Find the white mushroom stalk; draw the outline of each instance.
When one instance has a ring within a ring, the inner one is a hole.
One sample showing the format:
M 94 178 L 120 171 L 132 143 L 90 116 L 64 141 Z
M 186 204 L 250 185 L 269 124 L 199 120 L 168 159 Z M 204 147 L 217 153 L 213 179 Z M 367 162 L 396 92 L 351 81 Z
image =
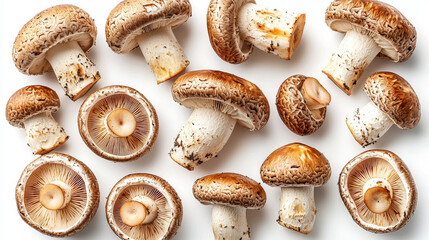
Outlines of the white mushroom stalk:
M 213 206 L 212 213 L 212 227 L 215 238 L 215 240 L 221 240 L 225 239 L 234 240 L 249 240 L 250 238 L 249 227 L 247 221 L 246 214 L 246 210 L 244 207 L 236 206 L 232 206 L 220 205 L 218 204 Z
M 365 204 L 371 212 L 378 214 L 388 211 L 392 203 L 393 196 L 393 192 L 391 184 L 385 179 L 379 178 L 373 178 L 367 182 L 364 186 L 362 192 L 363 190 L 364 200 Z
M 122 108 L 119 109 L 113 110 L 113 111 L 109 113 L 105 119 L 105 122 L 106 128 L 113 136 L 118 137 L 127 137 L 133 134 L 136 128 L 137 123 L 135 117 L 129 110 Z
M 39 193 L 39 200 L 43 207 L 44 207 L 49 210 L 57 210 L 62 209 L 67 206 L 71 199 L 72 192 L 71 191 L 71 187 L 61 181 L 54 181 L 44 186 L 41 189 Z
M 301 89 L 300 90 L 308 108 L 311 110 L 315 110 L 328 106 L 331 100 L 331 97 L 329 93 L 316 79 L 312 78 L 307 78 L 302 85 Z
M 151 223 L 155 220 L 158 215 L 158 208 L 154 200 L 148 197 L 144 196 L 138 196 L 129 201 L 125 202 L 120 209 L 120 216 L 123 223 L 131 227 L 133 227 L 142 224 L 147 224 Z

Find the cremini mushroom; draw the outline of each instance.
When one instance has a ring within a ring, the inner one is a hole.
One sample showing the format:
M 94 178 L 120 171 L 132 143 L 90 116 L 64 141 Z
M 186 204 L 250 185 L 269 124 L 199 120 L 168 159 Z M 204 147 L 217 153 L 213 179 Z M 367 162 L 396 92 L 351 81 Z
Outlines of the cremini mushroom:
M 16 127 L 25 128 L 27 142 L 34 154 L 44 154 L 63 144 L 68 138 L 68 137 L 64 130 L 52 116 L 52 113 L 58 111 L 60 107 L 60 101 L 57 94 L 51 89 L 47 87 L 38 85 L 33 85 L 22 88 L 15 92 L 8 100 L 6 108 L 6 119 L 11 125 Z
M 306 145 L 298 143 L 292 143 L 278 149 L 271 153 L 261 166 L 260 174 L 263 182 L 271 186 L 280 187 L 282 191 L 281 195 L 279 217 L 277 221 L 279 224 L 290 229 L 306 234 L 312 231 L 316 215 L 316 208 L 314 198 L 314 188 L 325 184 L 329 179 L 331 174 L 331 170 L 329 162 L 322 153 L 315 149 Z
M 79 111 L 78 120 L 79 131 L 82 138 L 89 148 L 99 156 L 109 160 L 118 161 L 124 161 L 136 159 L 142 156 L 150 150 L 156 139 L 158 134 L 158 118 L 155 110 L 150 102 L 138 91 L 130 87 L 114 85 L 100 89 L 90 95 L 83 103 Z
M 277 93 L 276 102 L 277 110 L 284 124 L 294 133 L 300 135 L 308 135 L 314 133 L 324 123 L 327 107 L 332 99 L 328 91 L 314 78 L 301 75 L 293 75 L 285 80 L 281 85 Z
M 93 19 L 84 10 L 72 5 L 58 5 L 47 9 L 39 13 L 23 26 L 15 40 L 12 52 L 13 59 L 18 70 L 23 73 L 32 75 L 39 74 L 53 70 L 60 84 L 68 97 L 74 101 L 82 96 L 100 79 L 100 75 L 94 63 L 86 57 L 85 52 L 89 51 L 95 44 L 97 31 Z
M 154 75 L 159 84 L 172 78 L 184 70 L 190 64 L 184 52 L 174 35 L 172 29 L 183 24 L 191 16 L 191 3 L 187 0 L 125 0 L 121 2 L 111 11 L 106 23 L 106 39 L 108 44 L 113 51 L 117 53 L 126 53 L 139 46 Z
M 176 80 L 172 87 L 172 91 L 173 99 L 180 104 L 193 109 L 193 113 L 174 141 L 174 145 L 170 152 L 170 157 L 176 162 L 189 170 L 193 170 L 198 165 L 216 156 L 228 140 L 237 122 L 253 131 L 261 129 L 268 121 L 270 111 L 268 101 L 260 89 L 252 83 L 246 80 L 231 74 L 219 71 L 205 70 L 184 73 Z
M 99 188 L 96 178 L 90 169 L 82 162 L 68 155 L 57 153 L 49 153 L 38 158 L 32 162 L 24 169 L 16 187 L 16 202 L 21 218 L 32 227 L 45 234 L 55 237 L 64 237 L 73 235 L 85 228 L 92 219 L 98 209 L 99 201 Z
M 106 214 L 107 220 L 111 228 L 120 239 L 143 239 L 147 240 L 170 239 L 175 235 L 181 223 L 183 212 L 182 204 L 179 196 L 170 184 L 163 179 L 157 176 L 149 174 L 140 173 L 129 175 L 121 179 L 112 189 L 107 199 L 106 208 Z
M 266 194 L 262 186 L 252 179 L 236 173 L 219 173 L 206 176 L 196 180 L 193 186 L 193 196 L 203 204 L 209 204 L 213 205 L 212 214 L 212 226 L 214 235 L 216 240 L 229 239 L 233 240 L 238 239 L 246 240 L 250 239 L 250 228 L 247 222 L 246 213 L 246 209 L 260 209 L 265 205 L 266 199 Z
M 383 233 L 392 232 L 400 229 L 410 220 L 414 213 L 417 203 L 417 190 L 411 174 L 404 162 L 395 153 L 384 150 L 371 150 L 360 154 L 347 163 L 344 167 L 340 175 L 338 184 L 341 197 L 353 219 L 357 224 L 366 230 L 377 233 Z
M 370 99 L 370 102 L 362 108 L 356 110 L 353 115 L 346 118 L 346 122 L 348 127 L 356 141 L 364 147 L 375 142 L 387 132 L 390 127 L 394 124 L 403 129 L 410 129 L 415 127 L 419 122 L 421 114 L 419 100 L 415 92 L 408 82 L 399 75 L 389 72 L 379 72 L 370 76 L 365 83 L 364 90 Z
M 411 23 L 395 8 L 383 2 L 374 0 L 334 0 L 327 9 L 325 15 L 325 19 L 328 26 L 333 30 L 346 34 L 339 47 L 332 55 L 327 66 L 322 70 L 335 84 L 347 94 L 350 95 L 353 88 L 364 71 L 377 55 L 388 59 L 394 62 L 399 62 L 406 61 L 412 54 L 416 46 L 417 34 L 415 29 Z
M 270 8 L 258 5 L 254 0 L 242 0 L 238 1 L 232 0 L 211 0 L 207 14 L 207 24 L 208 32 L 211 44 L 214 50 L 220 58 L 230 63 L 240 63 L 245 61 L 250 55 L 254 46 L 266 52 L 275 54 L 284 59 L 289 60 L 299 44 L 303 33 L 305 22 L 305 14 L 298 14 Z

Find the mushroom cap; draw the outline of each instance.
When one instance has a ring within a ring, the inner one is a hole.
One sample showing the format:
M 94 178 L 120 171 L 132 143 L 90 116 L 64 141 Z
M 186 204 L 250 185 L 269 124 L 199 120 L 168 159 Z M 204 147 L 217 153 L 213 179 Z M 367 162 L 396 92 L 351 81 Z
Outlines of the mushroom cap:
M 239 206 L 250 209 L 260 209 L 265 205 L 266 199 L 266 194 L 262 186 L 251 178 L 235 173 L 217 173 L 219 174 L 214 174 L 203 177 L 196 180 L 193 186 L 193 196 L 199 201 L 204 204 L 217 204 L 231 206 Z
M 162 27 L 170 26 L 174 28 L 184 23 L 190 17 L 192 10 L 189 0 L 124 0 L 117 5 L 110 13 L 105 26 L 106 40 L 111 49 L 117 53 L 126 53 L 139 46 L 136 37 L 142 34 Z
M 207 26 L 210 42 L 214 50 L 220 58 L 230 63 L 240 63 L 245 61 L 250 55 L 253 50 L 253 46 L 251 43 L 240 38 L 237 20 L 240 8 L 247 3 L 255 3 L 255 0 L 211 0 L 210 3 L 207 14 Z
M 142 173 L 131 174 L 121 179 L 112 189 L 107 199 L 106 208 L 106 215 L 109 225 L 116 235 L 122 239 L 145 239 L 149 240 L 162 239 L 171 239 L 176 233 L 181 224 L 183 213 L 183 209 L 180 197 L 169 183 L 163 179 L 155 175 Z M 158 206 L 158 214 L 156 219 L 151 223 L 129 227 L 122 222 L 120 215 L 120 207 L 126 202 L 137 196 L 143 195 L 152 198 Z
M 417 190 L 410 171 L 403 161 L 395 153 L 385 150 L 370 150 L 360 154 L 347 163 L 340 174 L 339 181 L 339 191 L 342 199 L 353 219 L 358 225 L 368 231 L 379 233 L 384 233 L 396 231 L 405 225 L 413 215 L 417 204 Z M 365 204 L 363 198 L 363 187 L 367 181 L 372 178 L 382 178 L 388 181 L 391 185 L 393 193 L 393 199 L 390 208 L 387 212 L 379 214 L 372 213 Z
M 308 146 L 300 143 L 292 143 L 279 148 L 269 155 L 262 165 L 260 171 L 262 181 L 270 186 L 291 187 L 295 186 L 299 187 L 306 186 L 319 186 L 325 184 L 329 179 L 331 175 L 331 168 L 329 162 L 324 155 L 314 148 Z
M 314 133 L 323 123 L 325 119 L 327 107 L 320 108 L 320 118 L 316 118 L 309 109 L 300 90 L 301 86 L 308 77 L 303 75 L 293 75 L 285 80 L 281 85 L 276 96 L 276 103 L 278 114 L 286 126 L 293 132 L 299 135 L 308 135 Z
M 6 106 L 6 112 L 5 112 L 7 121 L 13 126 L 23 128 L 24 126 L 23 122 L 29 118 L 40 113 L 47 112 L 56 112 L 60 107 L 60 101 L 58 96 L 55 91 L 47 87 L 39 85 L 33 85 L 24 87 L 16 91 L 9 99 Z
M 209 70 L 200 70 L 183 74 L 175 81 L 172 87 L 173 100 L 189 108 L 210 107 L 217 109 L 231 116 L 232 118 L 237 119 L 240 124 L 248 128 L 252 131 L 261 129 L 268 122 L 270 111 L 268 100 L 259 88 L 251 82 L 239 77 L 225 72 Z
M 397 9 L 390 5 L 380 1 L 372 0 L 334 0 L 330 5 L 326 11 L 325 16 L 326 23 L 332 30 L 344 33 L 351 30 L 357 31 L 363 34 L 371 36 L 382 49 L 379 56 L 385 57 L 395 62 L 399 62 L 406 61 L 411 55 L 416 47 L 417 33 L 414 27 Z
M 45 234 L 55 237 L 64 237 L 73 235 L 79 232 L 88 225 L 94 216 L 98 208 L 99 202 L 99 187 L 96 178 L 90 169 L 82 162 L 68 155 L 59 153 L 49 153 L 38 158 L 26 166 L 16 186 L 16 202 L 21 218 L 32 227 Z M 58 210 L 48 210 L 43 207 L 39 201 L 39 192 L 44 185 L 54 181 L 61 181 L 71 187 L 71 199 L 65 208 Z
M 403 78 L 395 73 L 387 72 L 378 72 L 370 76 L 366 81 L 364 86 L 364 90 L 374 104 L 382 111 L 387 114 L 394 123 L 401 129 L 410 129 L 415 127 L 419 122 L 421 115 L 420 104 L 417 95 L 409 83 Z
M 137 159 L 147 153 L 153 145 L 157 137 L 159 128 L 158 119 L 156 112 L 149 100 L 145 98 L 143 94 L 132 88 L 124 86 L 115 85 L 102 88 L 91 94 L 83 103 L 79 111 L 78 120 L 79 131 L 82 138 L 88 147 L 99 156 L 109 160 L 118 161 L 125 161 Z M 136 130 L 130 135 L 126 137 L 113 137 L 108 131 L 105 122 L 105 118 L 113 111 L 121 108 L 126 109 L 132 113 L 136 119 Z
M 13 46 L 12 53 L 13 59 L 18 70 L 26 74 L 41 74 L 52 70 L 50 63 L 45 58 L 46 54 L 51 48 L 60 43 L 72 41 L 77 41 L 84 52 L 89 51 L 91 47 L 95 44 L 97 32 L 95 24 L 89 14 L 80 8 L 73 5 L 58 5 L 49 8 L 39 13 L 23 26 L 16 38 Z

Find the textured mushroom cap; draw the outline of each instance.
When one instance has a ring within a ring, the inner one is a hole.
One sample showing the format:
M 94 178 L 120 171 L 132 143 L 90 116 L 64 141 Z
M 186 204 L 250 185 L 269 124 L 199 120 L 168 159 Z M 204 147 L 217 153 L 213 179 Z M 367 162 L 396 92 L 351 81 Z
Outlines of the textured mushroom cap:
M 390 72 L 379 72 L 370 76 L 366 81 L 364 86 L 364 90 L 374 104 L 378 106 L 380 110 L 387 114 L 398 127 L 402 129 L 410 129 L 415 127 L 419 122 L 421 115 L 420 104 L 417 95 L 409 83 L 405 79 L 398 75 Z
M 207 14 L 207 26 L 209 37 L 212 47 L 219 57 L 230 63 L 240 63 L 245 61 L 250 55 L 253 49 L 253 45 L 251 43 L 240 38 L 237 20 L 240 8 L 247 3 L 255 3 L 255 0 L 211 0 Z
M 259 88 L 251 82 L 239 77 L 225 72 L 208 70 L 201 70 L 186 73 L 180 76 L 174 83 L 172 87 L 172 94 L 175 101 L 189 108 L 210 107 L 217 109 L 229 115 L 233 118 L 238 120 L 239 123 L 253 131 L 261 129 L 268 121 L 270 112 L 268 100 Z
M 358 31 L 363 34 L 371 36 L 382 49 L 379 56 L 386 57 L 395 62 L 401 62 L 407 60 L 411 55 L 416 47 L 417 33 L 413 25 L 395 8 L 386 3 L 374 0 L 334 0 L 330 5 L 326 11 L 325 16 L 326 23 L 332 30 L 340 32 L 346 32 L 352 30 Z
M 300 90 L 303 83 L 308 77 L 301 75 L 293 75 L 285 80 L 281 85 L 278 91 L 276 98 L 276 102 L 277 110 L 281 119 L 288 128 L 293 132 L 299 135 L 308 135 L 314 133 L 323 123 L 325 119 L 327 107 L 320 108 L 320 118 L 316 118 L 312 113 L 308 107 Z
M 234 173 L 217 173 L 219 174 L 214 174 L 203 177 L 196 180 L 193 186 L 193 196 L 203 204 L 217 204 L 231 206 L 240 206 L 251 209 L 260 209 L 265 205 L 266 199 L 266 193 L 260 184 L 248 177 Z
M 26 74 L 40 74 L 52 70 L 50 63 L 45 58 L 46 54 L 51 48 L 60 43 L 71 41 L 77 41 L 84 52 L 88 51 L 95 44 L 97 32 L 95 24 L 92 18 L 82 9 L 72 5 L 58 5 L 47 9 L 39 13 L 23 26 L 16 38 L 13 46 L 12 53 L 13 59 L 18 70 Z
M 319 186 L 325 184 L 329 179 L 331 174 L 331 170 L 329 162 L 324 155 L 314 148 L 308 146 L 300 143 L 292 143 L 278 149 L 269 155 L 262 165 L 260 171 L 262 181 L 271 186 L 291 187 L 292 186 Z
M 55 91 L 47 87 L 39 85 L 34 85 L 30 86 L 27 86 L 16 91 L 9 99 L 6 106 L 6 118 L 9 123 L 14 126 L 23 128 L 24 126 L 23 122 L 27 119 L 31 117 L 40 113 L 47 112 L 56 112 L 60 107 L 60 101 L 58 96 Z
M 99 202 L 99 187 L 96 178 L 90 169 L 82 162 L 68 155 L 59 153 L 49 153 L 38 158 L 32 162 L 24 169 L 16 187 L 16 202 L 21 218 L 32 227 L 45 234 L 55 237 L 64 237 L 73 235 L 81 231 L 87 226 L 94 216 L 98 208 Z M 80 188 L 72 192 L 70 203 L 63 209 L 54 211 L 45 209 L 39 202 L 38 195 L 42 186 L 53 180 L 61 180 L 71 184 L 82 185 Z M 61 177 L 56 175 L 59 175 L 63 173 Z M 51 216 L 42 216 L 46 214 Z M 53 170 L 49 169 L 56 168 Z
M 360 154 L 347 163 L 340 174 L 339 181 L 339 192 L 344 203 L 355 222 L 363 228 L 368 231 L 379 233 L 384 233 L 396 231 L 405 225 L 410 220 L 414 213 L 417 203 L 417 190 L 410 171 L 403 161 L 397 155 L 392 152 L 384 150 L 370 150 Z M 362 191 L 367 179 L 372 177 L 383 178 L 389 181 L 393 189 L 393 199 L 387 216 L 386 213 L 378 214 L 374 214 L 369 210 L 363 202 Z M 387 221 L 391 224 L 380 224 Z M 358 202 L 353 196 L 360 198 Z M 352 187 L 357 189 L 352 191 Z M 357 171 L 356 169 L 362 169 Z
M 176 27 L 187 21 L 191 14 L 192 10 L 189 0 L 124 0 L 117 5 L 110 13 L 105 26 L 106 40 L 111 49 L 117 53 L 126 53 L 138 46 L 138 44 L 135 38 L 142 34 L 166 26 Z

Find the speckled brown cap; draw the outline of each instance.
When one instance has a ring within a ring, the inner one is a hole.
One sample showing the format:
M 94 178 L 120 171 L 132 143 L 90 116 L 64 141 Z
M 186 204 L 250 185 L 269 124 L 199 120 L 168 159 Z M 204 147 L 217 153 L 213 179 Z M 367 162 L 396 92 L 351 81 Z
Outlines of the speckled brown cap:
M 415 127 L 419 122 L 421 115 L 420 104 L 417 95 L 409 83 L 403 78 L 395 73 L 387 72 L 378 72 L 370 76 L 366 81 L 364 86 L 364 90 L 374 104 L 377 105 L 380 110 L 387 114 L 394 123 L 401 129 L 410 129 Z
M 278 149 L 269 155 L 262 165 L 260 171 L 262 181 L 271 186 L 278 186 L 282 187 L 291 186 L 319 186 L 325 184 L 329 179 L 331 174 L 331 170 L 329 162 L 322 153 L 315 149 L 306 145 L 299 143 L 292 143 Z
M 71 5 L 58 5 L 47 9 L 39 13 L 23 26 L 15 40 L 12 51 L 13 59 L 18 70 L 26 74 L 40 74 L 52 70 L 50 63 L 45 58 L 46 54 L 51 48 L 60 43 L 71 41 L 77 41 L 84 52 L 88 51 L 95 44 L 97 32 L 95 24 L 92 18 L 85 11 L 78 7 Z
M 332 30 L 340 32 L 346 32 L 352 30 L 358 31 L 363 34 L 371 36 L 382 49 L 379 55 L 386 57 L 395 62 L 401 62 L 407 60 L 411 55 L 416 47 L 417 33 L 413 25 L 395 8 L 383 2 L 374 0 L 334 0 L 330 5 L 326 11 L 325 16 L 326 23 Z

